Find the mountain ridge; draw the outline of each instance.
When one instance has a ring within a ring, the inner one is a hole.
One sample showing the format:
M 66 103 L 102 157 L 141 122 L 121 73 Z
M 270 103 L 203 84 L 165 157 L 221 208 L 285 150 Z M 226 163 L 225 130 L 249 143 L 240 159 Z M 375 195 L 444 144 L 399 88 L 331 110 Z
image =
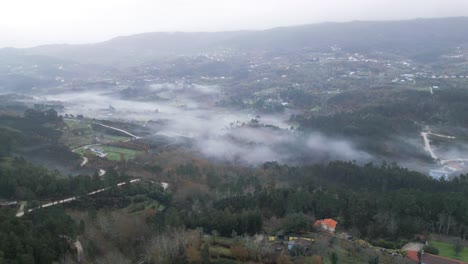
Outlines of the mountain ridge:
M 40 55 L 75 61 L 88 64 L 100 64 L 118 66 L 136 65 L 167 56 L 192 55 L 202 52 L 211 52 L 215 50 L 232 50 L 252 52 L 263 51 L 297 51 L 305 48 L 318 51 L 329 50 L 330 46 L 337 45 L 348 51 L 360 52 L 374 50 L 380 50 L 413 55 L 420 58 L 423 53 L 429 58 L 436 56 L 439 50 L 451 49 L 468 43 L 468 17 L 453 17 L 449 18 L 418 19 L 393 21 L 369 21 L 331 22 L 272 28 L 265 30 L 250 30 L 215 32 L 157 32 L 143 33 L 126 36 L 119 36 L 103 42 L 73 45 L 69 44 L 53 44 L 15 50 L 27 55 Z

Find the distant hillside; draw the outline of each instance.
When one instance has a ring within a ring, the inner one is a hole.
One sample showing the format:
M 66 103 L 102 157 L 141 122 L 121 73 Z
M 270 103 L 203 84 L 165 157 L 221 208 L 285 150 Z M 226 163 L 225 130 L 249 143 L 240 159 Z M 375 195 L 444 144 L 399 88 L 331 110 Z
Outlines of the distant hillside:
M 245 51 L 269 50 L 274 51 L 293 51 L 305 48 L 319 51 L 327 49 L 333 45 L 337 45 L 348 51 L 360 51 L 377 50 L 401 54 L 423 61 L 430 61 L 438 57 L 442 51 L 446 51 L 461 45 L 468 45 L 468 17 L 459 18 L 421 19 L 402 21 L 327 23 L 279 28 L 261 31 L 247 31 L 208 33 L 148 33 L 115 38 L 106 42 L 84 45 L 50 45 L 21 50 L 26 54 L 43 55 L 86 63 L 127 66 L 134 65 L 163 56 L 190 54 L 205 51 L 211 51 L 221 48 L 239 49 Z

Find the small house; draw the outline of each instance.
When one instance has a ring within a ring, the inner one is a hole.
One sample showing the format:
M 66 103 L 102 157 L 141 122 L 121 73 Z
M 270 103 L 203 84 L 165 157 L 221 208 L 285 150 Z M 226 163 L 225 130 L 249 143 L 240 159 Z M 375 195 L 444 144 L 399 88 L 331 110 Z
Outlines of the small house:
M 338 222 L 332 219 L 324 219 L 322 220 L 318 220 L 314 223 L 314 227 L 319 230 L 329 232 L 334 233 Z

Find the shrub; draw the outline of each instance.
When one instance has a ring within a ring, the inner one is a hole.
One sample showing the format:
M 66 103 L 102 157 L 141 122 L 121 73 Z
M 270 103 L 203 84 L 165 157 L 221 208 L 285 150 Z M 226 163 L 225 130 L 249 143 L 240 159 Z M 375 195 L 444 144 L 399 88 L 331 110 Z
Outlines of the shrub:
M 427 245 L 423 247 L 424 252 L 431 254 L 436 255 L 440 254 L 439 253 L 439 252 L 438 248 L 432 245 Z

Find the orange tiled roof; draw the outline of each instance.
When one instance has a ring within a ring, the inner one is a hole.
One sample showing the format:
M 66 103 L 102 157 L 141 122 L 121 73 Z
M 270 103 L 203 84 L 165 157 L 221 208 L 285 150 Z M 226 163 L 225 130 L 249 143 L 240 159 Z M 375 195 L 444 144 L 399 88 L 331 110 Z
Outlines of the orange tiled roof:
M 328 226 L 332 228 L 335 228 L 337 224 L 337 221 L 336 221 L 332 219 L 325 219 L 323 222 Z
M 319 225 L 324 224 L 331 228 L 335 228 L 337 224 L 337 221 L 336 221 L 332 219 L 324 219 L 322 220 L 317 220 L 314 225 Z

